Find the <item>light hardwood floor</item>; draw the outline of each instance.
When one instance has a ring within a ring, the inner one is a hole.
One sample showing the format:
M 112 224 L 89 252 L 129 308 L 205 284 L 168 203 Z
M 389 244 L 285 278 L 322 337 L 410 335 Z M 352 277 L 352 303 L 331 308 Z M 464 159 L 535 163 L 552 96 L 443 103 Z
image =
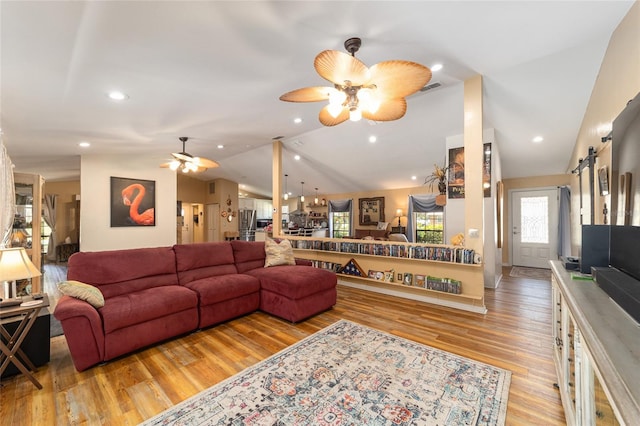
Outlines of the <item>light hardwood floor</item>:
M 487 290 L 485 296 L 488 314 L 476 314 L 339 286 L 337 306 L 297 325 L 258 312 L 176 339 L 79 373 L 73 367 L 64 336 L 51 338 L 51 361 L 35 374 L 45 388 L 39 391 L 26 379 L 20 376 L 3 380 L 0 392 L 1 410 L 0 421 L 2 425 L 136 424 L 250 366 L 330 324 L 343 318 L 512 371 L 506 425 L 565 425 L 564 416 L 559 395 L 553 385 L 556 379 L 552 356 L 551 331 L 551 282 L 508 277 L 509 269 L 505 268 L 503 281 L 497 290 Z

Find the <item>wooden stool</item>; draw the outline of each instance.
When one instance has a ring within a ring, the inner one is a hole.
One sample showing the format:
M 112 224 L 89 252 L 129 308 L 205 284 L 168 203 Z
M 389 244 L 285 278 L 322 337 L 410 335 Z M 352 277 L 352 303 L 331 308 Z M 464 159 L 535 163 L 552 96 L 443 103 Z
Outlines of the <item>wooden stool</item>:
M 224 237 L 226 241 L 239 239 L 239 231 L 225 231 L 224 233 Z

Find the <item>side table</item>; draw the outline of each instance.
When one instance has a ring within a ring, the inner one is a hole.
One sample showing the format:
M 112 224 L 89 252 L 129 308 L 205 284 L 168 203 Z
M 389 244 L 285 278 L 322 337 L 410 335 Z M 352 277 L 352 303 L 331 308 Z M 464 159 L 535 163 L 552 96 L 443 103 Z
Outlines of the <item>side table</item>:
M 21 348 L 25 340 L 36 320 L 41 310 L 49 306 L 49 301 L 48 297 L 45 293 L 40 303 L 28 306 L 15 306 L 0 308 L 0 378 L 11 363 L 35 385 L 38 389 L 42 389 L 42 386 L 33 374 L 37 368 Z M 18 323 L 17 328 L 11 332 L 5 327 L 11 322 Z M 30 297 L 24 297 L 22 302 L 30 302 L 34 300 Z M 47 345 L 50 343 L 47 338 Z
M 391 233 L 396 233 L 405 234 L 406 232 L 406 227 L 402 226 L 393 226 L 391 229 Z

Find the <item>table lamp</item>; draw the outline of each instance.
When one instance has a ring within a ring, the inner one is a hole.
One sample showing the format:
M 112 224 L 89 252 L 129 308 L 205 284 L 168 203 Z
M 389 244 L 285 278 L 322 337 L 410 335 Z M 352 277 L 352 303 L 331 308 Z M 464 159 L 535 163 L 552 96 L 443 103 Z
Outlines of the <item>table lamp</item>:
M 403 213 L 402 209 L 397 209 L 396 212 L 396 216 L 398 219 L 398 227 L 401 227 L 401 221 L 402 213 Z
M 4 299 L 12 298 L 16 296 L 16 280 L 27 279 L 40 276 L 42 274 L 31 261 L 25 249 L 21 247 L 5 248 L 0 249 L 0 282 L 5 282 L 4 287 Z M 10 282 L 12 282 L 10 289 Z

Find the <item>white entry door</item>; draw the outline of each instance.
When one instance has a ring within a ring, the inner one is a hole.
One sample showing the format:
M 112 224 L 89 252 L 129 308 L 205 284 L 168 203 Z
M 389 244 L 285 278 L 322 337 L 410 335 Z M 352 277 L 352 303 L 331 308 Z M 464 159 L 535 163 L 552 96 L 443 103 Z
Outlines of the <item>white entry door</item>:
M 193 218 L 192 214 L 193 212 L 192 205 L 188 203 L 183 203 L 182 207 L 183 211 L 183 216 L 182 233 L 181 238 L 182 244 L 191 244 L 193 241 Z
M 219 241 L 220 207 L 221 206 L 217 203 L 213 204 L 207 204 L 207 240 L 205 241 L 212 242 Z
M 533 190 L 513 191 L 511 207 L 512 217 L 512 257 L 514 266 L 521 266 L 543 268 L 550 269 L 549 260 L 557 260 L 558 222 L 558 202 L 556 189 L 545 189 L 543 190 Z

